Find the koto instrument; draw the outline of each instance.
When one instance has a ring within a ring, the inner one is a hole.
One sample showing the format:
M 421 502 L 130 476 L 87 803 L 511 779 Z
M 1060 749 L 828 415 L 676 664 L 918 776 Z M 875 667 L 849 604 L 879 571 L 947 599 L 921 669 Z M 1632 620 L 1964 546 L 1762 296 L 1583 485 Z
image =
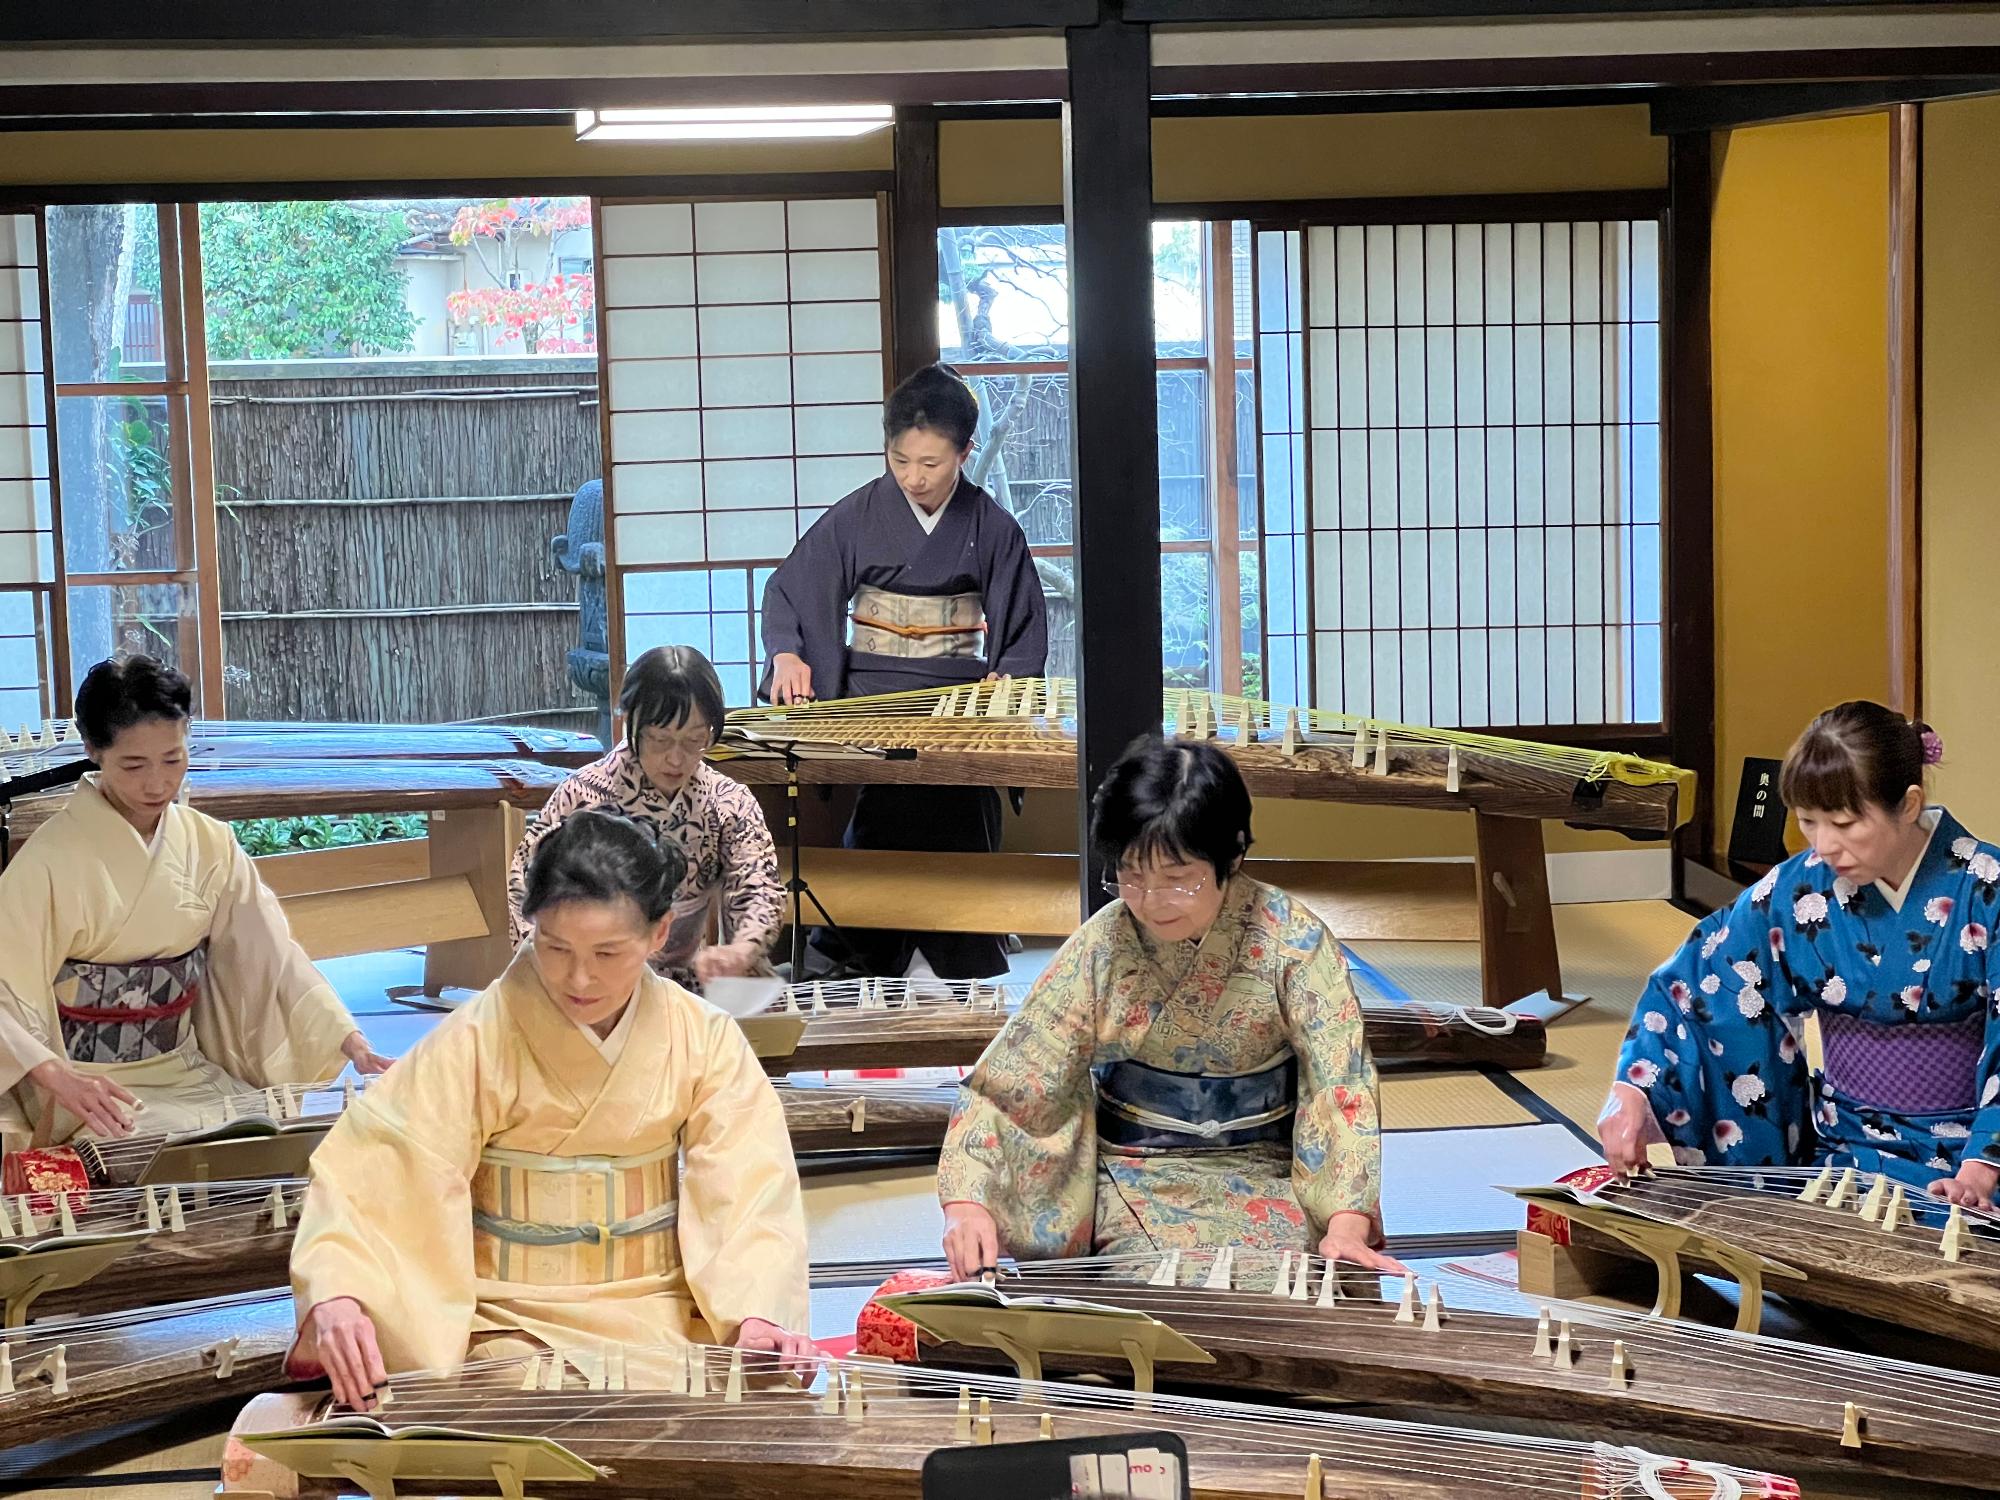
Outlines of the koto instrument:
M 1162 711 L 1167 733 L 1215 740 L 1235 759 L 1253 795 L 1437 807 L 1665 835 L 1691 815 L 1693 773 L 1630 756 L 1423 727 L 1195 690 L 1167 690 Z M 799 705 L 741 710 L 729 715 L 730 732 L 713 756 L 721 768 L 747 782 L 784 782 L 783 752 L 792 750 L 802 782 L 969 784 L 1056 788 L 1076 786 L 1075 684 L 1067 679 L 1015 679 Z M 884 753 L 840 756 L 842 748 Z
M 2000 1213 L 1951 1206 L 1881 1175 L 1834 1168 L 1660 1167 L 1640 1177 L 1619 1179 L 1606 1168 L 1589 1169 L 1552 1188 L 1514 1190 L 1530 1203 L 1529 1229 L 1522 1237 L 1522 1289 L 1543 1295 L 1563 1285 L 1586 1290 L 1608 1255 L 1651 1261 L 1659 1276 L 1658 1312 L 1677 1314 L 1682 1276 L 1687 1270 L 1720 1271 L 1744 1284 L 1742 1326 L 1755 1328 L 1765 1290 L 1992 1350 L 2000 1350 Z
M 540 1496 L 704 1496 L 735 1500 L 781 1493 L 803 1497 L 917 1497 L 923 1458 L 941 1446 L 1173 1430 L 1187 1443 L 1193 1493 L 1208 1500 L 1335 1495 L 1356 1500 L 1488 1500 L 1499 1492 L 1609 1500 L 1620 1497 L 1792 1496 L 1797 1487 L 1776 1475 L 1595 1444 L 1524 1438 L 1178 1397 L 1136 1398 L 1108 1391 L 834 1360 L 815 1373 L 813 1390 L 772 1383 L 737 1350 L 590 1350 L 391 1379 L 389 1401 L 368 1421 L 306 1426 L 319 1412 L 293 1397 L 253 1401 L 237 1421 L 224 1462 L 227 1490 L 242 1494 L 330 1496 L 363 1481 L 372 1492 L 463 1493 L 520 1493 L 524 1481 Z M 662 1389 L 635 1389 L 639 1370 Z
M 744 1021 L 768 1072 L 835 1071 L 881 1067 L 968 1067 L 974 1064 L 1026 993 L 1026 987 L 971 981 L 869 979 L 793 986 L 780 1008 Z M 1368 1047 L 1379 1065 L 1536 1067 L 1546 1060 L 1546 1032 L 1538 1017 L 1511 1012 L 1368 1000 L 1361 1004 Z
M 1981 1376 L 1575 1304 L 1524 1304 L 1505 1287 L 1448 1269 L 1436 1278 L 1382 1278 L 1293 1253 L 1186 1251 L 1145 1258 L 1024 1262 L 1000 1277 L 996 1289 L 1013 1307 L 950 1304 L 964 1289 L 889 1295 L 883 1303 L 932 1335 L 917 1355 L 925 1365 L 1129 1374 L 1126 1358 L 1075 1351 L 1082 1339 L 1043 1310 L 1047 1298 L 1089 1310 L 1118 1309 L 1162 1322 L 1213 1362 L 1160 1363 L 1157 1378 L 1206 1387 L 1326 1395 L 1350 1402 L 1475 1411 L 1674 1443 L 1696 1455 L 1745 1454 L 1806 1468 L 1896 1476 L 2000 1491 L 2000 1382 Z
M 247 1397 L 283 1384 L 282 1361 L 294 1335 L 293 1305 L 289 1292 L 256 1293 L 66 1320 L 54 1327 L 0 1331 L 0 1431 L 48 1440 L 157 1417 L 223 1397 Z

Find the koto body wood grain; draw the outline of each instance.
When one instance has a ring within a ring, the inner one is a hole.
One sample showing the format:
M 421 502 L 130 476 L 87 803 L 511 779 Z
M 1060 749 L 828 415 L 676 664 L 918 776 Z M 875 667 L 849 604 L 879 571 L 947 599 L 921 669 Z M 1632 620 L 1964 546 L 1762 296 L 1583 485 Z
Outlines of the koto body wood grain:
M 1990 1380 L 1939 1369 L 1923 1380 L 1874 1379 L 1818 1363 L 1812 1346 L 1763 1342 L 1759 1358 L 1677 1323 L 1573 1327 L 1574 1363 L 1533 1357 L 1537 1321 L 1533 1317 L 1446 1309 L 1441 1329 L 1396 1321 L 1396 1306 L 1376 1300 L 1373 1277 L 1361 1293 L 1324 1308 L 1252 1289 L 1217 1293 L 1186 1284 L 1170 1288 L 1091 1276 L 1067 1277 L 1048 1266 L 1003 1288 L 1132 1308 L 1160 1319 L 1215 1357 L 1214 1366 L 1161 1365 L 1162 1384 L 1321 1396 L 1341 1401 L 1451 1410 L 1561 1424 L 1715 1461 L 1776 1463 L 1950 1482 L 2000 1491 L 2000 1431 L 1963 1432 L 1981 1410 L 2000 1412 L 2000 1387 Z M 925 1341 L 925 1364 L 1010 1371 L 1011 1363 L 996 1350 Z M 1097 1372 L 1129 1386 L 1128 1366 L 1083 1356 L 1044 1355 L 1047 1372 Z M 1852 1400 L 1866 1412 L 1867 1443 L 1859 1451 L 1840 1447 L 1844 1402 Z M 1273 1279 L 1271 1255 L 1238 1259 L 1239 1287 L 1268 1287 Z M 1614 1339 L 1623 1341 L 1633 1376 L 1622 1386 L 1610 1378 Z M 1181 1268 L 1182 1283 L 1198 1280 L 1206 1265 Z
M 162 1416 L 224 1397 L 245 1397 L 283 1385 L 282 1361 L 294 1334 L 293 1304 L 288 1293 L 265 1296 L 197 1304 L 141 1316 L 120 1326 L 47 1330 L 32 1328 L 8 1337 L 17 1372 L 17 1393 L 0 1397 L 0 1428 L 10 1444 L 26 1433 L 38 1442 Z M 18 1374 L 59 1342 L 65 1345 L 70 1393 L 58 1397 L 45 1381 L 19 1382 Z M 233 1371 L 226 1379 L 218 1375 L 214 1348 L 232 1337 L 238 1340 Z
M 1606 1186 L 1597 1197 L 1659 1219 L 1691 1227 L 1804 1272 L 1807 1280 L 1781 1284 L 1784 1295 L 1993 1350 L 2000 1350 L 2000 1241 L 1985 1232 L 1969 1233 L 1961 1261 L 1947 1262 L 1941 1252 L 1943 1212 L 1912 1190 L 1910 1202 L 1923 1218 L 1890 1234 L 1860 1218 L 1854 1208 L 1832 1209 L 1799 1201 L 1789 1193 L 1757 1193 L 1672 1173 Z M 1594 1247 L 1603 1237 L 1588 1237 Z

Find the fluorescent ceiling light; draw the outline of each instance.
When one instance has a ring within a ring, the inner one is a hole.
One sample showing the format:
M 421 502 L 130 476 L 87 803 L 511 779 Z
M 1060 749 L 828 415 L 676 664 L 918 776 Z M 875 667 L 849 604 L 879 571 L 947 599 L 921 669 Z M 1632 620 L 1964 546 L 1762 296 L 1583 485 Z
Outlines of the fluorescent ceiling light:
M 893 122 L 893 108 L 887 105 L 851 105 L 750 108 L 686 108 L 579 110 L 575 116 L 578 141 L 624 140 L 730 140 L 853 137 L 884 128 Z

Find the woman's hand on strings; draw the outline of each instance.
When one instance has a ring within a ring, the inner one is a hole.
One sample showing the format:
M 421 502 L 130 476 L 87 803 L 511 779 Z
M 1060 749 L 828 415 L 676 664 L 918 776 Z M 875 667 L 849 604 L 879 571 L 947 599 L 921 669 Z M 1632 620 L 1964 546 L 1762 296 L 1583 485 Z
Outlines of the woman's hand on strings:
M 814 696 L 811 667 L 796 653 L 780 652 L 773 656 L 770 697 L 773 704 L 786 705 L 813 701 Z
M 824 1353 L 808 1336 L 793 1332 L 763 1319 L 752 1317 L 742 1320 L 733 1345 L 747 1352 L 768 1352 L 778 1355 L 781 1369 L 799 1371 L 807 1369 L 816 1361 L 824 1357 Z
M 315 1304 L 304 1321 L 295 1359 L 300 1364 L 316 1364 L 329 1378 L 336 1401 L 360 1412 L 373 1409 L 377 1392 L 388 1380 L 372 1321 L 355 1298 L 340 1297 Z
M 747 975 L 762 953 L 761 945 L 753 942 L 733 942 L 699 948 L 693 958 L 693 966 L 697 979 L 703 982 L 716 978 Z
M 363 1033 L 357 1030 L 350 1033 L 341 1046 L 342 1054 L 352 1063 L 356 1072 L 363 1075 L 377 1075 L 387 1071 L 396 1059 L 373 1051 Z
M 132 1132 L 132 1118 L 125 1106 L 138 1106 L 137 1097 L 109 1078 L 86 1074 L 59 1059 L 52 1058 L 30 1069 L 27 1076 L 67 1112 L 80 1121 L 90 1134 L 102 1138 L 124 1137 Z
M 1927 1185 L 1929 1194 L 1960 1206 L 1982 1208 L 1992 1208 L 1996 1188 L 2000 1183 L 2000 1168 L 1982 1161 L 1973 1160 L 1962 1163 L 1955 1176 L 1936 1180 Z
M 983 1205 L 969 1201 L 957 1201 L 944 1205 L 945 1223 L 943 1246 L 952 1274 L 962 1280 L 970 1280 L 996 1270 L 1000 1249 L 997 1224 L 992 1214 Z
M 1597 1121 L 1600 1143 L 1608 1164 L 1621 1173 L 1630 1175 L 1644 1171 L 1648 1167 L 1647 1145 L 1666 1143 L 1647 1095 L 1632 1085 L 1615 1082 Z
M 1365 1269 L 1398 1274 L 1408 1274 L 1408 1267 L 1375 1247 L 1378 1238 L 1376 1222 L 1372 1215 L 1356 1212 L 1344 1212 L 1331 1215 L 1327 1231 L 1319 1245 L 1319 1253 L 1329 1261 L 1352 1263 Z

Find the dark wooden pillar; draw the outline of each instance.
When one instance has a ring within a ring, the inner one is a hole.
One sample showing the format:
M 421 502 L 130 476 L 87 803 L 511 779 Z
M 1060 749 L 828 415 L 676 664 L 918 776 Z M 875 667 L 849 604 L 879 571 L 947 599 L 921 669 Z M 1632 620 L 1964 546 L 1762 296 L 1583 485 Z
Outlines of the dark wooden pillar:
M 894 128 L 894 179 L 891 206 L 892 328 L 894 377 L 898 382 L 939 358 L 937 315 L 939 200 L 938 122 L 934 110 L 927 107 L 898 108 Z
M 1667 607 L 1665 709 L 1673 762 L 1698 773 L 1698 812 L 1675 843 L 1680 857 L 1708 862 L 1713 858 L 1717 806 L 1729 769 L 1716 765 L 1716 669 L 1713 456 L 1710 322 L 1711 142 L 1706 131 L 1672 136 L 1664 252 L 1666 325 L 1664 331 L 1666 455 L 1665 460 L 1665 598 Z M 1677 859 L 1674 888 L 1682 889 Z
M 1068 96 L 1063 108 L 1065 217 L 1069 253 L 1071 455 L 1075 497 L 1074 556 L 1077 586 L 1079 814 L 1083 906 L 1087 912 L 1105 904 L 1101 870 L 1088 850 L 1089 794 L 1134 737 L 1161 727 L 1162 651 L 1152 240 L 1149 29 L 1109 18 L 1067 32 Z

